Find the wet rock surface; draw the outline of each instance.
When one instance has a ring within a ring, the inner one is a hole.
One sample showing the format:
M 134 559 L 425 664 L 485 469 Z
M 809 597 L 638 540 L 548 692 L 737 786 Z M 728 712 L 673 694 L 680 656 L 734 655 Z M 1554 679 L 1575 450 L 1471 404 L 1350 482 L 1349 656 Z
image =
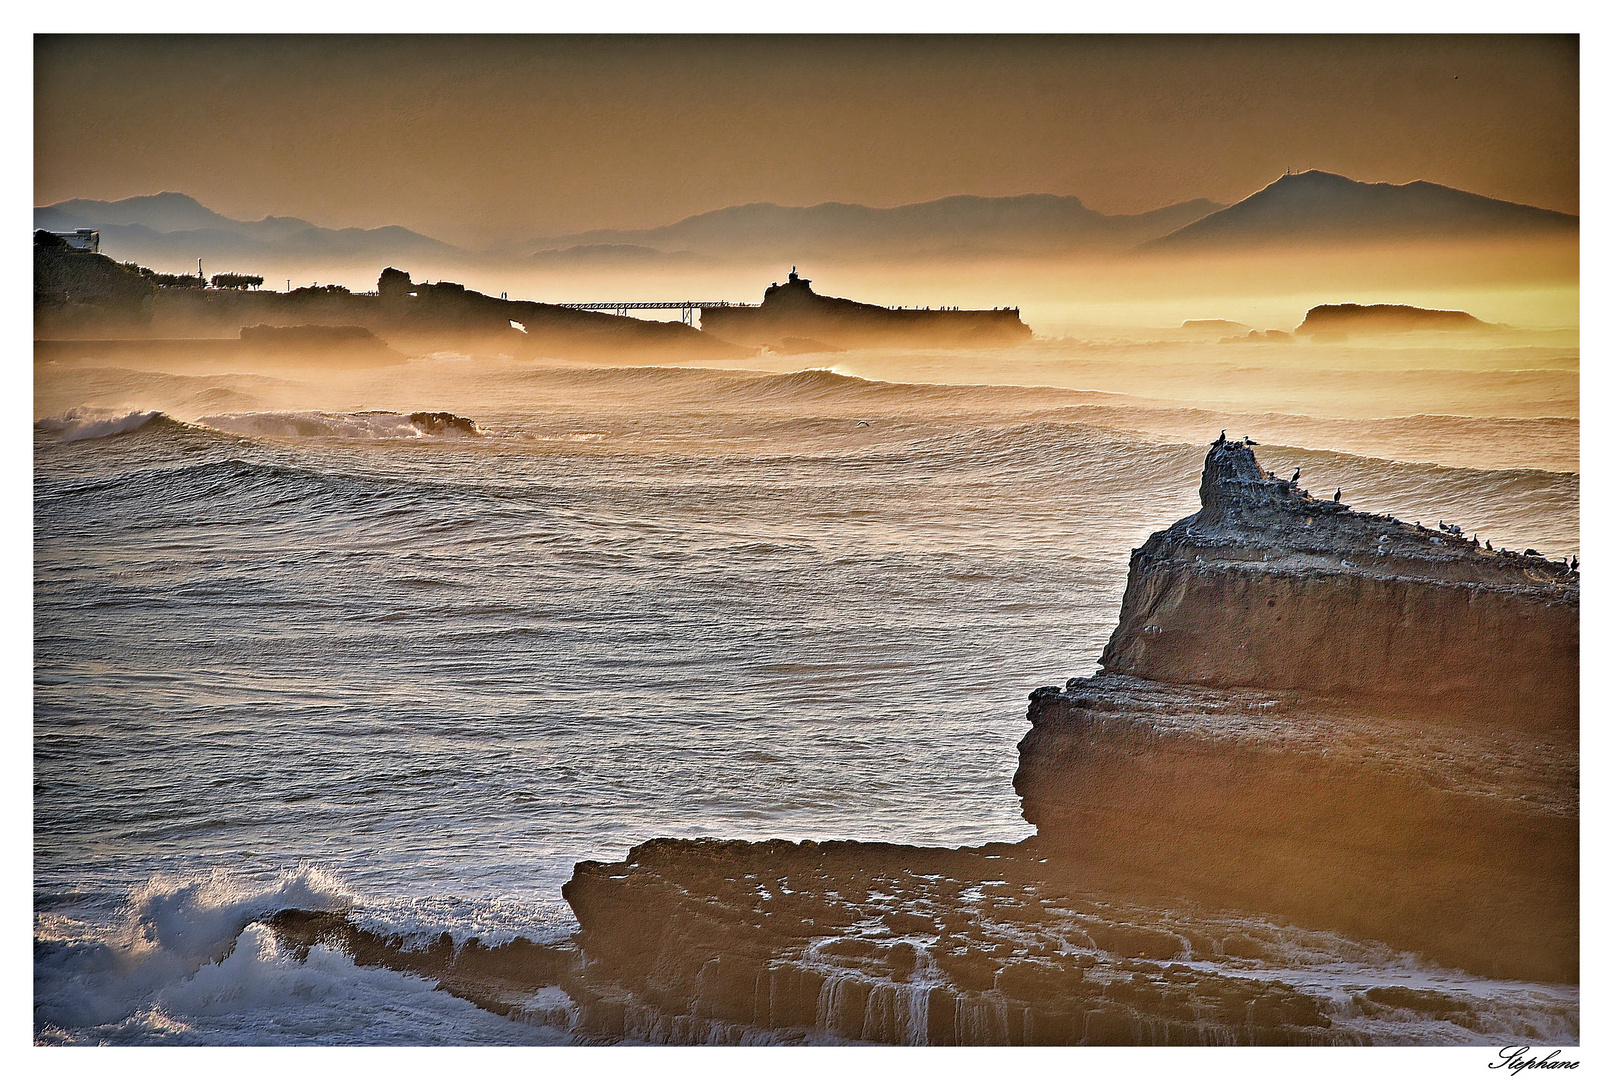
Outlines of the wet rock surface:
M 1165 928 L 1075 890 L 1030 844 L 959 850 L 848 842 L 651 841 L 617 864 L 580 863 L 565 892 L 583 928 L 577 937 L 585 958 L 575 981 L 580 1031 L 658 1041 L 709 1042 L 841 1040 L 913 1045 L 1357 1043 L 1361 1033 L 1333 1028 L 1320 1000 L 1274 978 L 1233 977 L 1192 965 L 1224 951 L 1205 926 Z

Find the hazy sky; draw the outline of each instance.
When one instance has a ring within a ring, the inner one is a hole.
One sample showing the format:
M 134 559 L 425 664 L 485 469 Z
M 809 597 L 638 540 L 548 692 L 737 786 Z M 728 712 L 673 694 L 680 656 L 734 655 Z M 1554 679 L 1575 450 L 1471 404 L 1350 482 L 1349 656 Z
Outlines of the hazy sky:
M 401 224 L 449 241 L 475 244 L 601 227 L 647 227 L 739 202 L 897 204 L 956 194 L 1068 193 L 1105 212 L 1134 212 L 1200 196 L 1231 203 L 1292 168 L 1316 167 L 1375 182 L 1426 179 L 1502 198 L 1578 213 L 1578 46 L 1575 37 L 952 37 L 948 38 L 238 37 L 37 37 L 36 44 L 35 204 L 182 190 L 228 216 L 294 215 L 332 226 Z

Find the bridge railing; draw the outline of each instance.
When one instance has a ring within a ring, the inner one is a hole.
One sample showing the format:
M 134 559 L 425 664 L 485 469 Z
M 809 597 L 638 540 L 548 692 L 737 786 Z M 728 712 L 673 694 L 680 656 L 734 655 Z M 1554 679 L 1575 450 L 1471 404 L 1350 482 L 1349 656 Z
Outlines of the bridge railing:
M 705 308 L 742 308 L 759 306 L 754 304 L 722 300 L 712 301 L 685 300 L 681 301 L 607 301 L 564 303 L 557 306 L 571 309 L 605 311 L 625 316 L 631 310 L 680 310 L 684 324 L 693 325 L 695 311 Z

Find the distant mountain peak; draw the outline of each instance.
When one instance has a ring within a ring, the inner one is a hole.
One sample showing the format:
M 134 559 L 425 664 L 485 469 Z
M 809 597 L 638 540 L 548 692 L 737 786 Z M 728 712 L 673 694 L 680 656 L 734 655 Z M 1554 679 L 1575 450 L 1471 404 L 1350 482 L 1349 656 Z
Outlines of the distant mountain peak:
M 1238 203 L 1205 216 L 1142 246 L 1153 249 L 1231 245 L 1286 244 L 1472 239 L 1529 234 L 1567 235 L 1577 230 L 1578 217 L 1528 205 L 1504 201 L 1424 180 L 1402 184 L 1360 181 L 1341 175 L 1316 169 L 1285 174 Z

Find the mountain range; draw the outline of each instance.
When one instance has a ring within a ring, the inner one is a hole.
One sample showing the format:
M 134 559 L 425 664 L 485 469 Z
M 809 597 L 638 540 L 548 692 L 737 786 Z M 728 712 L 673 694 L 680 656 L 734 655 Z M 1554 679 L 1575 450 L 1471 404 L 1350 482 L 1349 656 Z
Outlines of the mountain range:
M 198 258 L 239 262 L 244 270 L 253 259 L 305 262 L 329 259 L 373 259 L 385 262 L 423 256 L 466 254 L 454 246 L 396 225 L 372 229 L 321 227 L 300 218 L 268 216 L 258 221 L 239 221 L 213 211 L 191 196 L 173 191 L 108 202 L 76 199 L 34 209 L 34 228 L 64 231 L 90 227 L 100 230 L 103 251 L 119 259 L 163 267 L 184 266 Z
M 639 230 L 602 229 L 529 241 L 545 258 L 566 251 L 620 247 L 656 251 L 773 259 L 879 256 L 913 258 L 926 257 L 1045 254 L 1082 250 L 1121 251 L 1222 209 L 1222 204 L 1200 199 L 1133 215 L 1108 215 L 1086 207 L 1078 197 L 1043 194 L 1004 197 L 957 196 L 888 208 L 831 202 L 801 207 L 755 202 L 702 213 L 665 226 Z
M 1420 181 L 1405 184 L 1365 183 L 1314 169 L 1285 176 L 1230 207 L 1201 198 L 1131 215 L 1108 215 L 1089 208 L 1077 197 L 1042 194 L 996 197 L 962 195 L 889 208 L 831 202 L 802 207 L 753 202 L 702 213 L 659 227 L 635 230 L 604 229 L 530 240 L 513 260 L 556 268 L 627 266 L 693 266 L 735 259 L 793 262 L 809 259 L 935 259 L 1199 251 L 1275 245 L 1338 245 L 1534 237 L 1576 237 L 1579 217 Z M 512 261 L 510 253 L 472 252 L 398 226 L 332 229 L 287 216 L 243 222 L 217 213 L 186 194 L 166 192 L 109 202 L 76 199 L 34 209 L 35 229 L 99 228 L 103 250 L 117 258 L 174 270 L 200 258 L 250 271 L 256 264 L 367 260 L 383 264 L 430 258 L 439 262 Z

